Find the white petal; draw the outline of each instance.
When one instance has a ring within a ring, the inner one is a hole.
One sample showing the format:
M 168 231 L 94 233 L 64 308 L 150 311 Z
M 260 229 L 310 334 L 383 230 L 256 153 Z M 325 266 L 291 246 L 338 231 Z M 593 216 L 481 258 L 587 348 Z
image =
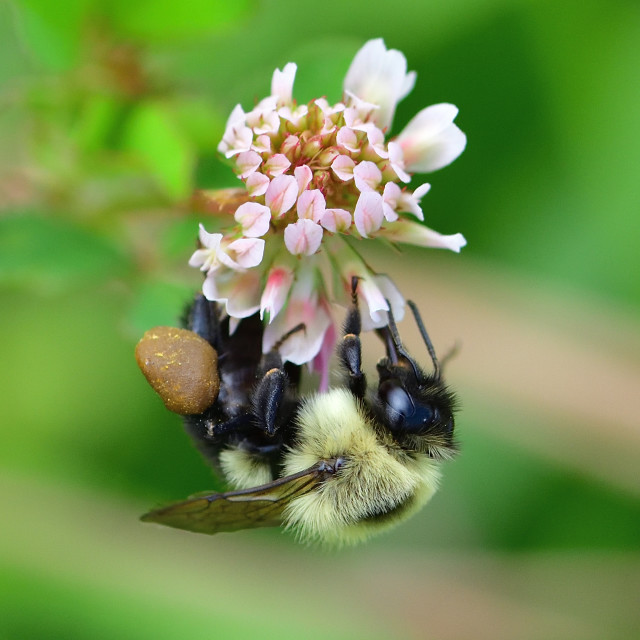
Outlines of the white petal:
M 426 193 L 428 193 L 431 187 L 431 183 L 424 183 L 415 189 L 413 193 L 413 197 L 419 202 Z
M 345 92 L 350 92 L 362 100 L 379 105 L 380 109 L 373 114 L 373 119 L 379 128 L 390 127 L 397 103 L 411 90 L 415 81 L 415 73 L 407 74 L 407 65 L 405 56 L 398 50 L 387 50 L 382 39 L 376 39 L 368 41 L 357 53 L 345 77 L 344 86 Z
M 402 148 L 405 166 L 408 171 L 415 172 L 427 172 L 434 171 L 449 164 L 461 154 L 466 145 L 466 136 L 453 122 L 459 110 L 454 105 L 443 103 L 428 107 L 417 114 L 409 123 L 397 138 L 397 142 Z
M 297 68 L 296 63 L 287 63 L 282 71 L 276 69 L 273 74 L 271 88 L 271 95 L 275 97 L 279 105 L 288 104 L 292 102 L 292 91 Z
M 379 231 L 376 235 L 379 237 L 383 237 L 393 242 L 397 242 L 432 248 L 442 248 L 451 250 L 457 252 L 468 243 L 462 234 L 458 233 L 450 235 L 443 235 L 421 224 L 405 220 L 398 220 L 398 221 Z
M 374 277 L 375 282 L 389 304 L 390 304 L 393 314 L 395 322 L 400 322 L 404 318 L 405 312 L 405 302 L 404 298 L 391 278 L 383 274 L 376 274 Z M 388 318 L 385 317 L 383 327 L 388 323 Z
M 207 271 L 211 265 L 208 262 L 208 260 L 211 256 L 211 251 L 208 249 L 198 249 L 193 253 L 188 262 L 189 266 L 194 267 L 200 267 L 203 271 Z
M 218 146 L 218 151 L 224 153 L 226 158 L 230 158 L 235 155 L 250 150 L 253 139 L 253 133 L 250 128 L 239 124 L 238 126 L 229 128 L 225 133 L 222 140 Z
M 363 320 L 368 317 L 372 321 L 373 325 L 369 326 L 363 323 L 363 329 L 367 330 L 374 327 L 382 326 L 386 318 L 386 312 L 389 308 L 384 295 L 376 283 L 372 273 L 358 281 L 358 291 L 363 302 L 367 306 L 368 313 L 363 314 Z
M 199 239 L 201 244 L 208 249 L 216 249 L 218 248 L 223 237 L 222 233 L 211 233 L 207 232 L 203 225 L 200 222 L 199 227 Z

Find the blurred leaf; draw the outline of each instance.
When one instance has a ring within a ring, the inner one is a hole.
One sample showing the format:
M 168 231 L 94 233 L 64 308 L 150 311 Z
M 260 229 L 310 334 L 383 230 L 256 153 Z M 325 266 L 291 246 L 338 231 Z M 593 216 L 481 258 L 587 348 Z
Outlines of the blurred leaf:
M 202 214 L 193 214 L 180 219 L 170 224 L 163 234 L 160 242 L 161 254 L 170 259 L 174 259 L 183 260 L 185 265 L 193 250 L 197 249 L 198 228 L 198 224 L 205 219 Z M 194 278 L 194 284 L 199 281 L 198 277 Z M 209 230 L 211 225 L 206 225 Z
M 173 111 L 176 122 L 189 138 L 201 150 L 215 150 L 223 135 L 227 114 L 223 117 L 218 113 L 214 111 L 209 103 L 203 100 L 189 99 L 182 99 L 173 104 Z
M 41 63 L 51 70 L 62 71 L 72 67 L 78 60 L 82 37 L 84 33 L 82 28 L 93 0 L 66 0 L 62 3 L 52 2 L 48 0 L 21 0 L 17 5 L 19 12 L 19 21 L 22 32 L 31 50 Z
M 300 105 L 324 95 L 331 104 L 342 100 L 342 88 L 343 80 L 350 63 L 359 47 L 351 39 L 341 40 L 334 37 L 328 37 L 307 42 L 294 48 L 288 53 L 288 60 L 283 61 L 283 65 L 290 61 L 295 61 L 298 66 L 294 87 L 294 96 Z
M 81 147 L 86 151 L 93 151 L 98 152 L 102 148 L 108 146 L 108 139 L 116 123 L 121 107 L 117 100 L 108 96 L 93 94 L 83 105 L 73 124 L 72 133 Z
M 110 9 L 112 18 L 123 31 L 130 36 L 153 42 L 192 38 L 222 29 L 244 17 L 254 5 L 253 0 L 235 0 L 231 3 L 226 0 L 189 0 L 189 2 L 176 2 L 172 0 L 137 0 L 133 2 L 126 0 L 112 0 Z
M 144 592 L 105 584 L 98 573 L 88 572 L 78 580 L 64 576 L 18 571 L 2 562 L 2 572 L 5 577 L 0 585 L 5 612 L 0 627 L 11 638 L 78 640 L 93 638 L 104 640 L 143 637 L 151 637 L 157 640 L 172 640 L 180 636 L 192 640 L 210 640 L 212 627 L 218 638 L 237 639 L 256 637 L 276 637 L 280 640 L 299 638 L 299 630 L 285 620 L 280 621 L 240 617 L 219 607 L 214 610 L 198 610 L 185 601 L 177 602 L 168 598 L 161 606 L 157 600 L 149 598 Z M 316 635 L 305 633 L 305 637 L 322 638 L 319 629 Z M 332 633 L 333 637 L 346 638 L 350 636 Z M 39 593 L 37 598 L 32 597 L 32 593 Z M 145 634 L 138 635 L 142 628 Z
M 135 292 L 135 302 L 129 315 L 130 323 L 139 335 L 151 327 L 163 325 L 170 326 L 180 326 L 183 313 L 190 302 L 195 288 L 190 288 L 185 285 L 156 281 L 148 281 L 141 284 Z
M 39 291 L 52 293 L 81 282 L 93 281 L 97 283 L 110 278 L 122 276 L 130 267 L 127 257 L 106 239 L 88 230 L 59 219 L 46 218 L 35 215 L 14 215 L 0 218 L 0 282 L 20 286 L 28 285 Z
M 170 197 L 178 200 L 187 196 L 191 190 L 193 167 L 195 160 L 193 150 L 189 141 L 180 128 L 169 106 L 158 102 L 141 104 L 132 115 L 124 135 L 124 146 L 140 159 Z

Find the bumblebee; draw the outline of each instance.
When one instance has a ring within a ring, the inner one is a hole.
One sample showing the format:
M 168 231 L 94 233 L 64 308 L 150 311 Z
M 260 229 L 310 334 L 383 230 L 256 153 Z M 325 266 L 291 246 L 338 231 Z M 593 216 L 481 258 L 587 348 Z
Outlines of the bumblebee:
M 229 317 L 222 317 L 221 307 L 198 294 L 187 319 L 189 329 L 211 346 L 217 355 L 219 391 L 214 401 L 202 412 L 184 416 L 185 427 L 201 452 L 235 489 L 224 493 L 205 493 L 146 513 L 141 519 L 195 532 L 211 534 L 250 528 L 281 525 L 296 532 L 300 540 L 336 546 L 357 543 L 410 517 L 429 500 L 438 487 L 441 463 L 453 457 L 457 449 L 454 437 L 455 397 L 443 381 L 441 367 L 416 306 L 408 302 L 434 366 L 427 374 L 402 345 L 391 311 L 388 325 L 377 331 L 387 353 L 377 364 L 378 385 L 369 391 L 361 363 L 361 321 L 357 298 L 357 278 L 352 282 L 352 300 L 337 353 L 343 372 L 344 386 L 306 397 L 299 396 L 300 366 L 282 362 L 278 350 L 293 332 L 305 329 L 300 325 L 283 337 L 269 353 L 262 355 L 262 324 L 257 315 L 241 320 L 233 334 L 229 331 Z

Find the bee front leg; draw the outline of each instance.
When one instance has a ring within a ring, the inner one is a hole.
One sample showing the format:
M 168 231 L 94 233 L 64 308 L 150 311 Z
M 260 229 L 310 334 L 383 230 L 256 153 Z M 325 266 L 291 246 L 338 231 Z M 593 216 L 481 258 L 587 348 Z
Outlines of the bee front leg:
M 360 339 L 361 327 L 361 318 L 358 306 L 357 293 L 358 276 L 352 277 L 352 304 L 345 321 L 344 330 L 344 335 L 338 349 L 338 354 L 342 364 L 348 375 L 347 383 L 352 394 L 356 397 L 360 399 L 364 398 L 366 391 L 366 377 L 361 368 L 361 343 Z
M 269 436 L 275 435 L 278 427 L 277 423 L 280 409 L 289 382 L 279 350 L 283 343 L 294 333 L 305 330 L 305 324 L 299 324 L 282 336 L 269 352 L 263 356 L 259 368 L 260 379 L 255 387 L 252 397 L 252 414 L 261 429 Z
M 287 386 L 287 376 L 283 369 L 281 364 L 279 369 L 275 367 L 268 370 L 259 381 L 256 386 L 252 398 L 252 414 L 259 426 L 267 435 L 271 436 L 275 435 L 277 428 L 277 422 L 279 411 Z

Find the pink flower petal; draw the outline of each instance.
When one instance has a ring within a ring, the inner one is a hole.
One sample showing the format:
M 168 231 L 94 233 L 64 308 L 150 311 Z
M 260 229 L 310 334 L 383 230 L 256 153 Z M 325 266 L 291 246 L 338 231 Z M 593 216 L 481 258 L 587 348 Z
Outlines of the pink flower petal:
M 322 219 L 326 206 L 326 200 L 320 190 L 315 189 L 313 190 L 305 190 L 299 197 L 297 203 L 297 211 L 299 219 L 307 219 L 312 220 L 317 223 Z
M 247 178 L 257 170 L 262 162 L 262 159 L 260 155 L 254 151 L 246 151 L 241 153 L 240 153 L 236 159 L 236 165 L 240 172 L 238 176 L 242 179 Z
M 337 208 L 332 209 L 326 209 L 320 221 L 321 225 L 327 230 L 334 233 L 346 232 L 351 225 L 352 221 L 352 216 L 348 211 Z
M 346 155 L 340 155 L 331 163 L 331 168 L 338 178 L 343 181 L 348 181 L 353 179 L 353 171 L 356 165 L 355 161 Z
M 227 249 L 229 255 L 242 269 L 248 269 L 257 266 L 262 260 L 264 254 L 265 240 L 258 238 L 241 238 L 230 243 Z
M 251 148 L 258 153 L 262 154 L 265 153 L 271 153 L 272 148 L 271 145 L 271 139 L 267 134 L 263 134 L 257 136 Z
M 294 277 L 293 270 L 286 266 L 278 266 L 272 268 L 269 272 L 260 304 L 260 317 L 262 320 L 266 311 L 269 316 L 269 324 L 271 324 L 278 314 L 286 302 Z
M 320 373 L 320 381 L 318 389 L 319 394 L 328 391 L 329 387 L 330 368 L 331 358 L 334 352 L 336 341 L 336 333 L 334 324 L 332 322 L 325 332 L 321 346 L 319 351 L 310 363 L 310 371 Z
M 355 186 L 362 192 L 371 191 L 376 190 L 382 179 L 382 173 L 376 164 L 370 161 L 364 161 L 357 164 L 353 171 Z
M 343 148 L 353 153 L 358 153 L 360 149 L 360 143 L 356 132 L 349 128 L 342 126 L 339 130 L 336 136 L 336 143 Z
M 288 175 L 281 175 L 274 178 L 269 185 L 265 194 L 265 203 L 271 210 L 275 217 L 280 217 L 290 209 L 296 202 L 298 195 L 298 184 L 294 176 Z
M 275 177 L 281 175 L 288 169 L 291 163 L 285 154 L 275 154 L 269 158 L 265 164 L 265 170 L 270 176 Z
M 300 151 L 299 147 L 301 143 L 299 137 L 295 135 L 288 135 L 281 144 L 280 148 L 280 152 L 288 158 L 295 158 L 299 157 Z
M 284 235 L 285 245 L 291 254 L 296 255 L 305 255 L 309 256 L 315 253 L 319 248 L 322 240 L 323 230 L 321 226 L 311 220 L 305 219 L 301 219 L 294 223 L 287 226 L 284 231 Z
M 303 118 L 307 115 L 308 111 L 307 105 L 303 104 L 292 109 L 288 106 L 281 107 L 278 111 L 279 116 L 291 123 L 294 126 L 299 126 Z
M 389 159 L 391 167 L 399 179 L 406 183 L 410 182 L 411 177 L 405 170 L 404 158 L 401 146 L 396 141 L 391 141 L 388 145 Z
M 280 119 L 277 111 L 270 109 L 266 109 L 259 106 L 254 110 L 247 114 L 247 125 L 252 128 L 254 133 L 258 135 L 273 133 L 277 132 L 280 127 Z
M 287 338 L 280 349 L 281 356 L 284 360 L 299 364 L 308 363 L 321 351 L 327 330 L 333 325 L 327 301 L 319 297 L 317 280 L 321 276 L 313 269 L 301 267 L 298 271 L 284 312 L 279 314 L 274 322 L 266 326 L 263 335 L 263 352 L 268 352 L 285 333 L 301 322 L 305 325 L 304 331 L 299 331 Z
M 256 197 L 265 194 L 270 183 L 269 177 L 261 173 L 255 172 L 248 177 L 245 183 L 248 193 L 252 197 Z
M 389 154 L 385 147 L 385 136 L 381 130 L 374 126 L 368 129 L 367 136 L 368 141 L 371 148 L 378 157 L 385 159 L 389 157 Z
M 300 165 L 294 169 L 294 175 L 296 180 L 298 184 L 298 196 L 305 190 L 312 179 L 313 175 L 311 170 L 308 165 Z
M 373 191 L 364 191 L 360 196 L 357 201 L 354 213 L 354 221 L 357 229 L 361 236 L 366 237 L 371 233 L 377 231 L 381 227 L 384 217 L 382 196 L 378 193 Z
M 239 206 L 234 215 L 235 220 L 241 224 L 243 228 L 243 234 L 250 238 L 254 238 L 262 236 L 268 232 L 271 219 L 271 212 L 269 208 L 256 202 L 246 202 Z

